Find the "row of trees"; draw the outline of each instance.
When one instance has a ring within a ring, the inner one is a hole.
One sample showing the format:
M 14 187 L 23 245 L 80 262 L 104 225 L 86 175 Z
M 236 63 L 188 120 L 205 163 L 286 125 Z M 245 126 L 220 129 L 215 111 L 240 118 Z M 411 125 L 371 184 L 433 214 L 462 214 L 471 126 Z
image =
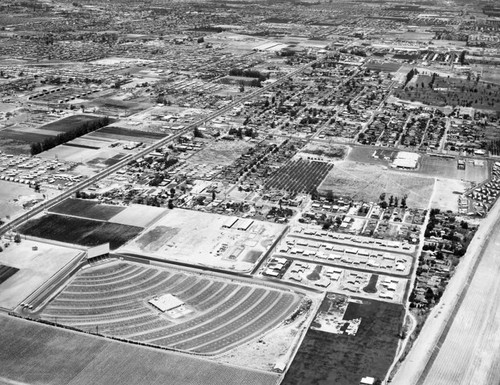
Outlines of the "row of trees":
M 256 70 L 248 70 L 250 69 L 245 70 L 236 68 L 234 68 L 229 71 L 229 75 L 232 76 L 244 77 L 255 78 L 259 80 L 259 81 L 263 81 L 269 78 L 269 74 L 265 75 L 260 72 Z
M 85 122 L 78 125 L 65 132 L 62 133 L 56 136 L 47 138 L 40 142 L 31 143 L 30 147 L 31 151 L 31 155 L 35 155 L 70 141 L 76 138 L 99 129 L 112 123 L 112 120 L 108 117 L 102 117 L 89 122 Z
M 411 81 L 414 76 L 418 74 L 418 72 L 417 70 L 413 68 L 408 72 L 406 76 L 406 80 L 404 85 L 403 88 L 405 88 L 407 84 Z
M 380 200 L 380 206 L 384 209 L 388 207 L 393 207 L 397 208 L 399 203 L 401 208 L 406 208 L 407 206 L 406 202 L 407 196 L 406 194 L 402 197 L 400 201 L 399 200 L 397 196 L 395 198 L 392 194 L 389 198 L 388 203 L 386 200 L 386 193 L 382 193 L 379 198 Z

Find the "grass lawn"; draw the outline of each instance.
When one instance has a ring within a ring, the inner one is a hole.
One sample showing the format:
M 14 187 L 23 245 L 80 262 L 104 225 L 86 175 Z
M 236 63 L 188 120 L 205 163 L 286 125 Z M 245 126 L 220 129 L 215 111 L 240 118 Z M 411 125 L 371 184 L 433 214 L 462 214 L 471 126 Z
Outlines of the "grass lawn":
M 282 383 L 284 385 L 348 385 L 359 384 L 362 377 L 367 376 L 383 379 L 394 358 L 399 340 L 398 336 L 404 317 L 404 309 L 402 305 L 363 299 L 361 304 L 350 302 L 344 315 L 345 320 L 361 318 L 361 322 L 355 336 L 329 333 L 310 329 L 307 334 L 293 362 Z

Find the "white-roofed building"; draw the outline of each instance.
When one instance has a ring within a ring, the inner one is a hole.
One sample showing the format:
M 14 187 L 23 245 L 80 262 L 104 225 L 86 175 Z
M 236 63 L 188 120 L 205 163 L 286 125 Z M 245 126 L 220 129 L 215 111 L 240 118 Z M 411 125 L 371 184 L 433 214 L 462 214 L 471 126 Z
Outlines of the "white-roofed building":
M 397 155 L 392 164 L 392 167 L 396 168 L 411 169 L 416 169 L 420 158 L 420 154 L 402 151 L 397 154 Z
M 165 294 L 164 296 L 152 298 L 149 302 L 151 304 L 160 310 L 160 311 L 165 312 L 179 307 L 183 305 L 185 303 L 171 294 Z

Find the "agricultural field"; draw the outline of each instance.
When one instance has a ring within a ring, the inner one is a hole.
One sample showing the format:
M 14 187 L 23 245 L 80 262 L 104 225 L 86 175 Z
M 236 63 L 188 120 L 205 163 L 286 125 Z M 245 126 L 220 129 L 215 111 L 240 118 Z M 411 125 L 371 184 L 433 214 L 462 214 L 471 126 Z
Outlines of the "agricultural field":
M 324 179 L 328 173 L 334 167 L 332 163 L 328 163 L 315 161 L 300 160 L 291 161 L 286 164 L 276 171 L 272 177 L 265 183 L 265 190 L 274 189 L 298 193 L 310 193 L 316 190 L 316 189 Z
M 19 269 L 14 267 L 4 265 L 0 264 L 0 285 L 4 282 L 6 281 L 12 276 L 19 271 Z
M 49 212 L 57 214 L 68 215 L 90 219 L 105 221 L 107 221 L 127 208 L 128 207 L 102 204 L 96 201 L 69 198 L 58 204 L 50 209 Z
M 289 385 L 315 384 L 320 385 L 332 384 L 339 385 L 347 385 L 358 384 L 362 377 L 368 376 L 383 379 L 393 360 L 399 343 L 399 335 L 404 315 L 404 309 L 401 305 L 364 299 L 355 301 L 351 299 L 344 311 L 341 306 L 337 306 L 337 313 L 344 312 L 342 320 L 346 323 L 357 324 L 355 335 L 350 335 L 346 333 L 339 334 L 311 329 L 309 329 L 282 384 Z M 337 300 L 343 296 L 329 294 L 325 299 L 319 312 L 333 311 L 331 302 Z
M 247 272 L 262 258 L 285 227 L 282 225 L 260 221 L 180 209 L 175 209 L 168 212 L 151 226 L 142 232 L 136 239 L 119 249 L 119 253 L 132 253 L 152 256 L 166 260 L 174 260 L 201 266 L 207 266 Z
M 128 141 L 145 142 L 151 143 L 163 138 L 168 134 L 157 133 L 131 129 L 114 126 L 107 126 L 96 131 L 89 135 L 91 137 L 106 138 L 110 138 L 118 140 Z
M 209 276 L 118 261 L 110 262 L 79 271 L 64 289 L 41 310 L 36 312 L 36 316 L 84 331 L 153 345 L 209 355 L 225 352 L 257 337 L 278 326 L 298 309 L 303 296 L 269 287 L 262 287 Z M 147 301 L 168 294 L 181 301 L 181 305 L 176 304 L 173 308 L 161 311 Z
M 19 232 L 26 235 L 58 241 L 71 244 L 75 244 L 85 246 L 94 246 L 109 242 L 111 249 L 115 249 L 121 246 L 139 234 L 143 229 L 140 227 L 117 224 L 55 214 L 47 214 L 40 217 L 30 220 L 19 228 Z
M 2 241 L 3 252 L 0 253 L 0 264 L 12 267 L 18 270 L 15 274 L 0 284 L 0 307 L 10 309 L 14 308 L 22 301 L 45 282 L 58 271 L 74 259 L 81 251 L 81 250 L 47 244 L 41 242 L 22 239 L 20 243 L 11 242 L 7 248 Z
M 103 98 L 95 99 L 87 103 L 86 104 L 87 108 L 93 108 L 100 114 L 108 116 L 116 116 L 125 117 L 141 111 L 147 108 L 151 107 L 151 103 L 147 100 L 127 101 L 120 100 L 119 98 L 105 97 Z
M 400 69 L 401 65 L 400 63 L 394 62 L 379 62 L 371 61 L 367 63 L 366 62 L 365 66 L 367 69 L 377 71 L 392 72 L 396 72 Z
M 411 172 L 395 171 L 387 169 L 382 166 L 366 164 L 359 164 L 354 162 L 346 161 L 335 165 L 328 175 L 318 188 L 319 193 L 327 195 L 330 191 L 335 196 L 349 196 L 355 200 L 359 200 L 367 202 L 378 202 L 380 195 L 385 192 L 387 196 L 393 195 L 396 196 L 402 196 L 407 195 L 406 203 L 409 207 L 420 208 L 427 208 L 432 192 L 435 179 L 419 176 Z
M 54 136 L 53 134 L 41 132 L 40 130 L 27 128 L 8 128 L 0 131 L 0 147 L 4 152 L 15 155 L 24 154 L 30 154 L 30 144 L 34 142 L 41 142 Z
M 38 127 L 38 129 L 43 130 L 55 131 L 60 132 L 66 132 L 87 123 L 92 123 L 90 122 L 96 121 L 102 118 L 101 116 L 85 115 L 75 115 L 66 117 L 56 121 L 46 124 L 42 126 Z
M 49 383 L 55 385 L 109 385 L 129 383 L 145 383 L 153 385 L 162 385 L 166 382 L 173 384 L 198 385 L 219 385 L 223 383 L 238 385 L 275 385 L 279 374 L 220 364 L 192 356 L 169 351 L 162 351 L 95 337 L 45 325 L 38 323 L 0 314 L 0 332 L 4 341 L 0 346 L 0 381 L 7 383 Z M 110 370 L 110 368 L 119 368 L 119 370 Z

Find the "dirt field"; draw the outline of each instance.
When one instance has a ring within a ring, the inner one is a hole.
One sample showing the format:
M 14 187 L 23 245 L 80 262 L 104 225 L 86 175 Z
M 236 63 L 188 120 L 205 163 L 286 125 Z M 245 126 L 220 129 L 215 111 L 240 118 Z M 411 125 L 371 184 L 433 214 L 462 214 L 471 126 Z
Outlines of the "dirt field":
M 0 219 L 4 220 L 6 216 L 10 216 L 12 218 L 24 212 L 22 205 L 22 202 L 32 199 L 42 199 L 44 193 L 47 194 L 47 192 L 35 193 L 33 189 L 24 184 L 9 182 L 1 180 L 0 183 Z
M 0 264 L 18 268 L 20 270 L 0 285 L 0 306 L 5 308 L 12 309 L 14 308 L 29 295 L 48 279 L 81 252 L 78 250 L 26 240 L 23 239 L 19 244 L 13 242 L 0 253 Z M 33 250 L 32 246 L 36 246 L 39 250 Z
M 289 385 L 315 384 L 320 385 L 332 384 L 339 385 L 349 385 L 358 384 L 363 376 L 368 376 L 383 379 L 394 358 L 398 342 L 398 335 L 403 320 L 404 310 L 402 305 L 392 304 L 364 299 L 361 304 L 350 302 L 344 315 L 345 320 L 362 318 L 355 336 L 329 333 L 310 329 L 307 334 L 282 384 Z
M 220 141 L 212 142 L 201 150 L 192 156 L 189 160 L 190 163 L 199 164 L 229 165 L 241 155 L 246 152 L 248 148 L 252 147 L 252 144 L 241 140 L 231 141 L 224 141 Z
M 463 180 L 471 182 L 481 182 L 487 179 L 489 174 L 487 162 L 484 162 L 484 166 L 476 166 L 470 161 L 466 161 L 466 170 L 457 170 L 457 161 L 453 159 L 442 158 L 426 156 L 421 156 L 421 165 L 415 173 L 427 176 L 460 180 Z
M 323 156 L 334 160 L 344 159 L 351 150 L 352 149 L 346 146 L 326 144 L 327 143 L 308 143 L 305 147 L 301 149 L 301 152 L 309 154 L 314 154 L 319 156 Z
M 130 154 L 131 153 L 120 146 L 114 147 L 109 147 L 110 144 L 115 142 L 117 140 L 93 137 L 89 135 L 85 135 L 85 136 L 78 138 L 63 145 L 60 145 L 42 153 L 39 156 L 46 159 L 57 159 L 65 161 L 86 164 L 90 167 L 105 167 L 108 159 L 116 157 L 120 157 L 121 158 Z
M 374 158 L 373 153 L 377 150 L 374 148 L 356 146 L 352 148 L 347 157 L 347 160 L 355 162 L 365 163 L 372 164 L 377 164 L 387 166 L 391 165 L 389 161 L 382 159 Z M 391 150 L 387 150 L 387 156 L 393 151 Z M 395 149 L 394 152 L 398 152 Z
M 241 385 L 275 385 L 278 379 L 278 374 L 223 365 L 187 355 L 136 346 L 74 332 L 0 314 L 0 332 L 2 336 L 0 347 L 0 383 L 11 384 L 94 385 L 142 384 L 157 385 L 172 384 L 195 385 L 218 385 L 222 384 Z
M 168 211 L 165 209 L 151 206 L 132 204 L 116 215 L 109 219 L 109 222 L 114 223 L 132 226 L 147 227 L 155 221 L 161 216 Z
M 137 227 L 97 221 L 54 214 L 48 214 L 41 217 L 31 220 L 20 227 L 19 231 L 24 234 L 42 238 L 54 240 L 71 244 L 76 244 L 84 246 L 94 246 L 109 242 L 111 249 L 116 249 L 137 235 L 143 228 Z
M 371 202 L 377 202 L 381 193 L 385 193 L 389 195 L 402 196 L 407 194 L 407 206 L 415 208 L 427 208 L 428 203 L 431 196 L 434 183 L 433 179 L 416 176 L 408 172 L 403 172 L 387 169 L 383 166 L 364 164 L 346 161 L 347 162 L 338 162 L 317 190 L 324 195 L 331 190 L 334 195 L 345 196 L 349 196 L 355 199 Z
M 180 209 L 175 209 L 169 211 L 151 227 L 146 230 L 136 239 L 120 249 L 119 252 L 128 252 L 151 255 L 159 258 L 176 260 L 197 265 L 223 268 L 240 271 L 249 271 L 254 265 L 256 261 L 252 256 L 258 252 L 260 256 L 267 250 L 278 235 L 285 228 L 281 225 L 245 219 L 240 219 L 230 228 L 223 227 L 237 218 L 232 217 Z M 253 222 L 246 231 L 237 228 L 245 223 Z
M 437 178 L 436 183 L 435 190 L 431 205 L 434 208 L 438 208 L 442 211 L 452 210 L 454 212 L 458 212 L 458 201 L 459 193 L 463 193 L 466 189 L 470 188 L 470 183 L 449 179 L 445 179 Z

